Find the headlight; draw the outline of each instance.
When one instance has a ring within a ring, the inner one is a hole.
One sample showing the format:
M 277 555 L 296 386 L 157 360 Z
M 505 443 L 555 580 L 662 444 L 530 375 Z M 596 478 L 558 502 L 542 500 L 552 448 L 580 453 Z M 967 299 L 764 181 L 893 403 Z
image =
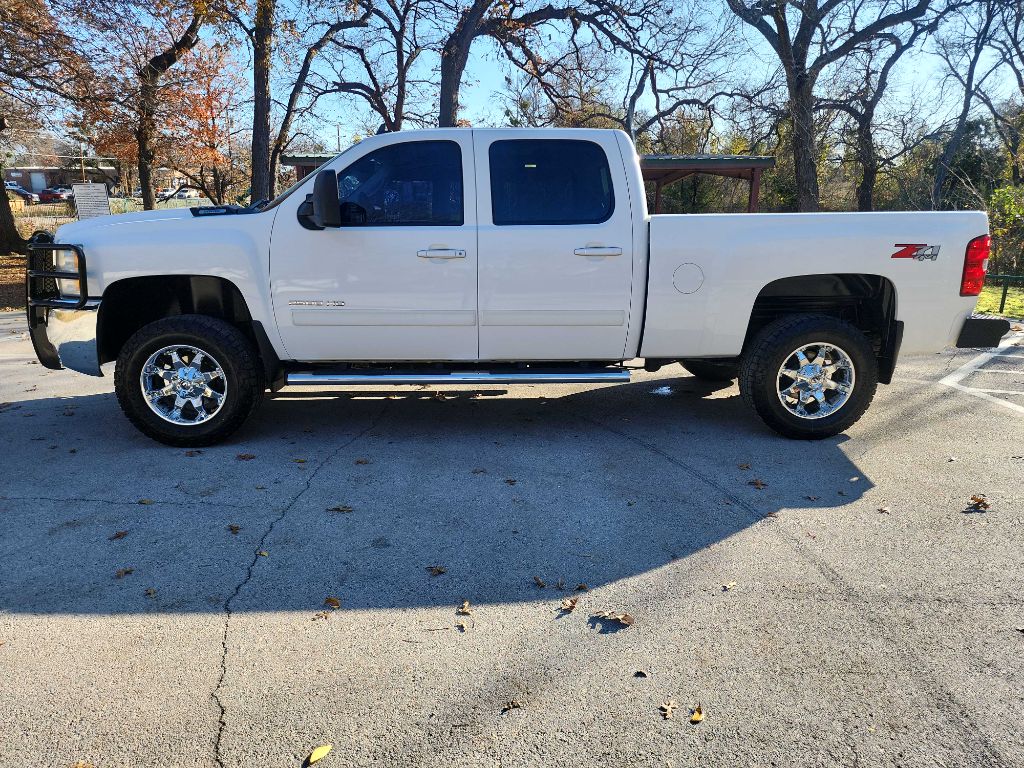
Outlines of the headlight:
M 67 272 L 78 272 L 78 258 L 76 252 L 72 250 L 59 250 L 54 253 L 54 262 L 56 271 Z M 76 297 L 80 296 L 80 285 L 78 280 L 64 279 L 57 279 L 58 291 L 62 297 Z

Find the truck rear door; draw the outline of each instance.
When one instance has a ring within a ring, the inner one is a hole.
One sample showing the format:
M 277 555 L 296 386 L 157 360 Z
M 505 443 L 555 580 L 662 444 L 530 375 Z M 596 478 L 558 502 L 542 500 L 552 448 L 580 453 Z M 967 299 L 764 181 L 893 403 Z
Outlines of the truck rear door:
M 619 360 L 624 352 L 629 317 L 632 275 L 633 223 L 622 158 L 613 132 L 531 131 L 526 136 L 515 130 L 476 130 L 474 134 L 478 189 L 479 315 L 479 355 L 481 360 Z

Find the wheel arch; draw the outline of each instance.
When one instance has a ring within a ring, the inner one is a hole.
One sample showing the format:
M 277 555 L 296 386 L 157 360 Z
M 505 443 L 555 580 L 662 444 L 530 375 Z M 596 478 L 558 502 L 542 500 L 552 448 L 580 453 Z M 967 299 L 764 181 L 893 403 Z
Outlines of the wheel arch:
M 784 315 L 800 313 L 826 314 L 847 321 L 862 331 L 870 340 L 879 364 L 879 382 L 890 384 L 902 339 L 903 323 L 897 320 L 897 292 L 893 283 L 882 275 L 862 273 L 822 273 L 784 277 L 771 282 L 764 286 L 758 294 L 753 305 L 744 343 L 744 348 L 767 325 Z
M 97 320 L 97 348 L 100 364 L 116 360 L 126 341 L 140 328 L 159 319 L 188 314 L 204 315 L 221 319 L 232 324 L 244 333 L 255 346 L 269 383 L 279 379 L 281 364 L 262 324 L 254 320 L 245 298 L 238 287 L 228 279 L 209 275 L 146 275 L 124 278 L 112 283 L 104 290 Z

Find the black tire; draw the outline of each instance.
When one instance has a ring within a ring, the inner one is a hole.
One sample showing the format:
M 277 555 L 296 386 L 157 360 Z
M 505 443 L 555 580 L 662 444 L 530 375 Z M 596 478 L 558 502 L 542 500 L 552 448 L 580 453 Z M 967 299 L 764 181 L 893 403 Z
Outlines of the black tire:
M 843 432 L 855 423 L 866 411 L 876 391 L 878 380 L 878 364 L 871 343 L 863 333 L 851 324 L 829 316 L 807 314 L 787 316 L 773 322 L 760 331 L 750 343 L 741 359 L 739 382 L 741 395 L 768 426 L 785 437 L 799 439 L 822 439 Z M 798 348 L 816 342 L 824 342 L 842 349 L 853 364 L 853 387 L 845 403 L 828 415 L 817 418 L 801 417 L 782 404 L 779 394 L 779 370 Z
M 720 360 L 698 359 L 684 359 L 679 361 L 683 368 L 699 379 L 711 382 L 724 382 L 736 380 L 739 375 L 739 362 L 734 358 L 724 358 Z
M 260 404 L 265 388 L 264 375 L 255 347 L 237 328 L 220 319 L 199 315 L 181 315 L 156 321 L 141 328 L 126 342 L 117 358 L 115 372 L 115 390 L 120 406 L 130 421 L 144 434 L 164 444 L 181 447 L 208 446 L 221 441 L 233 433 Z M 181 425 L 165 420 L 150 408 L 139 384 L 143 368 L 149 357 L 161 349 L 180 344 L 194 346 L 214 358 L 223 370 L 227 393 L 219 410 L 207 420 L 197 424 Z

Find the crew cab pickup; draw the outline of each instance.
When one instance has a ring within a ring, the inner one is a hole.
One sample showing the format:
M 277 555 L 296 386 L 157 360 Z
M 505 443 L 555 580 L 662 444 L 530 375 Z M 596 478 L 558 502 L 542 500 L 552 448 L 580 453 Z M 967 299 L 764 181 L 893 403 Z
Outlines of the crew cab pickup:
M 354 145 L 268 204 L 148 211 L 76 222 L 31 242 L 27 282 L 29 327 L 41 363 L 98 376 L 113 361 L 116 396 L 129 419 L 148 436 L 171 445 L 213 444 L 238 428 L 269 391 L 287 385 L 609 383 L 629 380 L 627 361 L 641 358 L 648 371 L 678 361 L 696 377 L 739 381 L 740 393 L 768 425 L 789 438 L 821 438 L 845 430 L 864 413 L 879 383 L 890 383 L 899 353 L 935 352 L 948 346 L 993 347 L 1009 329 L 1005 321 L 971 318 L 990 252 L 986 216 L 983 212 L 649 215 L 638 156 L 626 133 L 597 129 L 435 129 L 377 135 Z

